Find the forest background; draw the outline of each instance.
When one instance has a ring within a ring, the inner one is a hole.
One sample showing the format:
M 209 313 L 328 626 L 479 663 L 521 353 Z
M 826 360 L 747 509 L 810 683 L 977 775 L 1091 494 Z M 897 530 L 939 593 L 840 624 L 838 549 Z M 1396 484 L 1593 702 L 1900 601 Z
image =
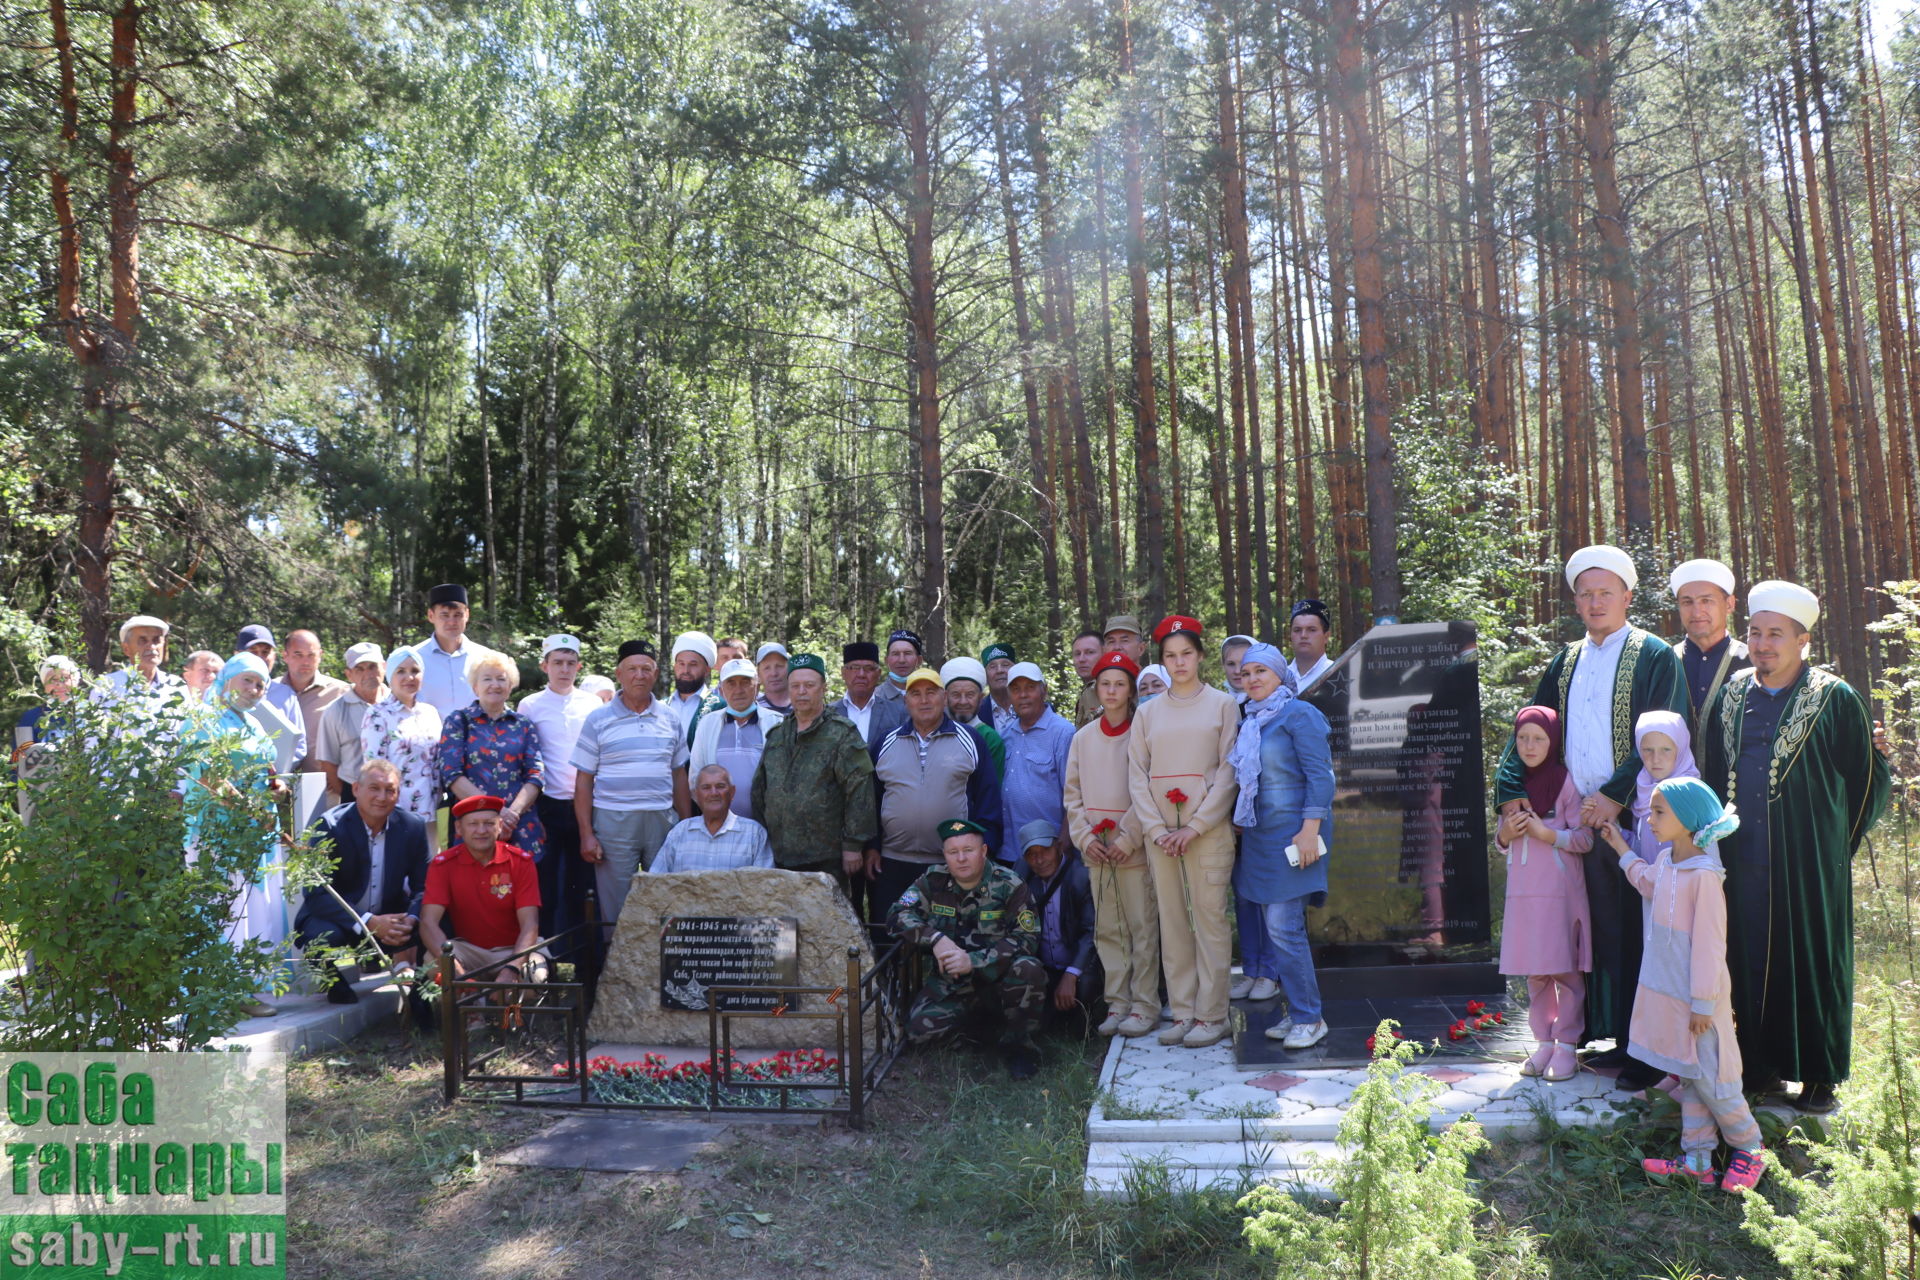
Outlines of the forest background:
M 52 0 L 8 9 L 0 33 L 0 662 L 19 693 L 49 646 L 105 666 L 117 620 L 139 610 L 174 620 L 177 657 L 253 621 L 390 645 L 421 637 L 425 587 L 469 583 L 480 634 L 530 660 L 529 639 L 565 627 L 605 642 L 686 628 L 824 643 L 914 625 L 937 656 L 997 639 L 1056 656 L 1079 625 L 1122 610 L 1193 612 L 1225 630 L 1280 635 L 1293 597 L 1325 597 L 1344 643 L 1375 617 L 1476 619 L 1486 655 L 1517 670 L 1562 633 L 1558 558 L 1591 540 L 1630 545 L 1648 577 L 1641 620 L 1660 627 L 1665 566 L 1701 553 L 1726 558 L 1741 579 L 1798 578 L 1825 598 L 1822 654 L 1862 686 L 1878 673 L 1876 584 L 1916 576 L 1920 376 L 1920 27 L 1909 6 L 1809 0 L 1103 0 L 414 0 Z

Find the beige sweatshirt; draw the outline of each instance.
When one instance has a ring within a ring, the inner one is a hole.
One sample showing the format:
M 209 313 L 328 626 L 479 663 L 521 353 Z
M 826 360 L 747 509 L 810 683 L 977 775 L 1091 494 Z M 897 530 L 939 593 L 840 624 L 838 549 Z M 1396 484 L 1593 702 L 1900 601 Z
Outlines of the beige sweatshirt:
M 1070 837 L 1075 848 L 1084 850 L 1095 837 L 1092 828 L 1109 819 L 1117 825 L 1101 840 L 1129 854 L 1121 866 L 1144 866 L 1144 848 L 1137 819 L 1132 810 L 1129 753 L 1134 728 L 1113 737 L 1103 732 L 1104 715 L 1078 730 L 1071 742 L 1065 771 L 1064 802 Z
M 1183 701 L 1170 692 L 1156 697 L 1138 710 L 1129 738 L 1130 787 L 1133 809 L 1144 839 L 1149 845 L 1183 824 L 1201 836 L 1230 822 L 1238 785 L 1228 760 L 1238 732 L 1239 708 L 1230 694 L 1204 684 L 1194 696 Z M 1166 797 L 1171 789 L 1183 792 L 1187 800 L 1177 806 Z

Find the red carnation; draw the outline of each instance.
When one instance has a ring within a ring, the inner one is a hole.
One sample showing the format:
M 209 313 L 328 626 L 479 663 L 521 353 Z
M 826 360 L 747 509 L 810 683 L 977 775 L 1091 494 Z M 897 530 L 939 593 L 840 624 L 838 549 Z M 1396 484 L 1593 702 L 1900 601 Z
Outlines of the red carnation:
M 1166 798 L 1176 806 L 1184 805 L 1190 799 L 1182 789 L 1176 787 L 1166 792 Z
M 1116 824 L 1111 818 L 1100 822 L 1093 827 L 1093 833 L 1098 837 L 1103 837 L 1115 829 Z
M 1448 1030 L 1449 1038 L 1453 1040 L 1465 1039 L 1468 1034 L 1464 1020 L 1453 1023 Z
M 1466 1011 L 1469 1016 L 1477 1016 L 1481 1014 L 1485 1011 L 1486 1007 L 1485 1003 L 1474 999 L 1466 1004 Z

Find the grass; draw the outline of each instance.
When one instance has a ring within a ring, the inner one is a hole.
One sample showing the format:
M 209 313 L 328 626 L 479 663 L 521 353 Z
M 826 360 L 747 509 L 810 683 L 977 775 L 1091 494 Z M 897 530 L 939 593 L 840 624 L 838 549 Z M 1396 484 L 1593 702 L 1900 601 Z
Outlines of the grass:
M 1015 1085 L 992 1056 L 963 1050 L 907 1056 L 879 1093 L 867 1129 L 739 1124 L 683 1173 L 617 1175 L 525 1169 L 497 1164 L 497 1157 L 551 1122 L 538 1113 L 468 1102 L 442 1108 L 437 1042 L 388 1028 L 331 1057 L 297 1063 L 289 1071 L 289 1276 L 408 1280 L 441 1275 L 627 1280 L 832 1274 L 838 1279 L 1145 1276 L 1239 1280 L 1270 1274 L 1245 1246 L 1234 1195 L 1183 1196 L 1164 1165 L 1138 1167 L 1130 1203 L 1084 1201 L 1085 1116 L 1098 1094 L 1099 1046 L 1052 1042 L 1037 1080 Z M 1672 1104 L 1637 1109 L 1608 1129 L 1547 1127 L 1538 1141 L 1496 1143 L 1473 1162 L 1490 1224 L 1521 1224 L 1538 1236 L 1553 1280 L 1779 1280 L 1785 1273 L 1745 1235 L 1735 1198 L 1685 1185 L 1654 1186 L 1638 1170 L 1639 1157 L 1674 1148 Z M 1883 1036 L 1890 1002 L 1912 1035 L 1920 1036 L 1913 972 L 1915 876 L 1900 844 L 1881 841 L 1877 859 L 1860 858 L 1857 927 L 1861 1000 L 1878 1014 L 1858 1019 L 1857 1037 Z M 1164 1118 L 1105 1098 L 1109 1118 Z

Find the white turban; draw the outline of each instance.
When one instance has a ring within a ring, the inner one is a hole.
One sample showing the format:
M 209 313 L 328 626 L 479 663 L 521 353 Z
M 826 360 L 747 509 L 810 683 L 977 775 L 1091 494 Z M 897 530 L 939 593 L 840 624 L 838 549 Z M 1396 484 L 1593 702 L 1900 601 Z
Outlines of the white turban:
M 971 680 L 983 689 L 986 685 L 986 673 L 983 664 L 971 657 L 962 656 L 952 659 L 942 666 L 939 673 L 942 686 L 948 685 L 955 679 Z
M 681 652 L 691 652 L 702 657 L 710 668 L 717 662 L 717 647 L 715 641 L 702 631 L 689 631 L 678 636 L 673 644 L 670 660 L 677 657 Z
M 1576 590 L 1576 581 L 1580 574 L 1588 569 L 1599 568 L 1612 572 L 1621 579 L 1629 591 L 1635 589 L 1638 580 L 1637 569 L 1627 553 L 1616 547 L 1602 544 L 1585 547 L 1575 552 L 1566 563 L 1565 578 L 1570 590 Z
M 1732 570 L 1723 563 L 1709 559 L 1694 559 L 1679 565 L 1670 574 L 1669 584 L 1671 593 L 1677 596 L 1681 589 L 1689 583 L 1704 582 L 1717 586 L 1729 595 L 1734 594 L 1736 582 Z
M 1750 589 L 1748 597 L 1749 616 L 1763 612 L 1774 612 L 1793 619 L 1809 631 L 1820 617 L 1820 607 L 1817 597 L 1809 590 L 1797 584 L 1776 580 L 1757 583 Z

